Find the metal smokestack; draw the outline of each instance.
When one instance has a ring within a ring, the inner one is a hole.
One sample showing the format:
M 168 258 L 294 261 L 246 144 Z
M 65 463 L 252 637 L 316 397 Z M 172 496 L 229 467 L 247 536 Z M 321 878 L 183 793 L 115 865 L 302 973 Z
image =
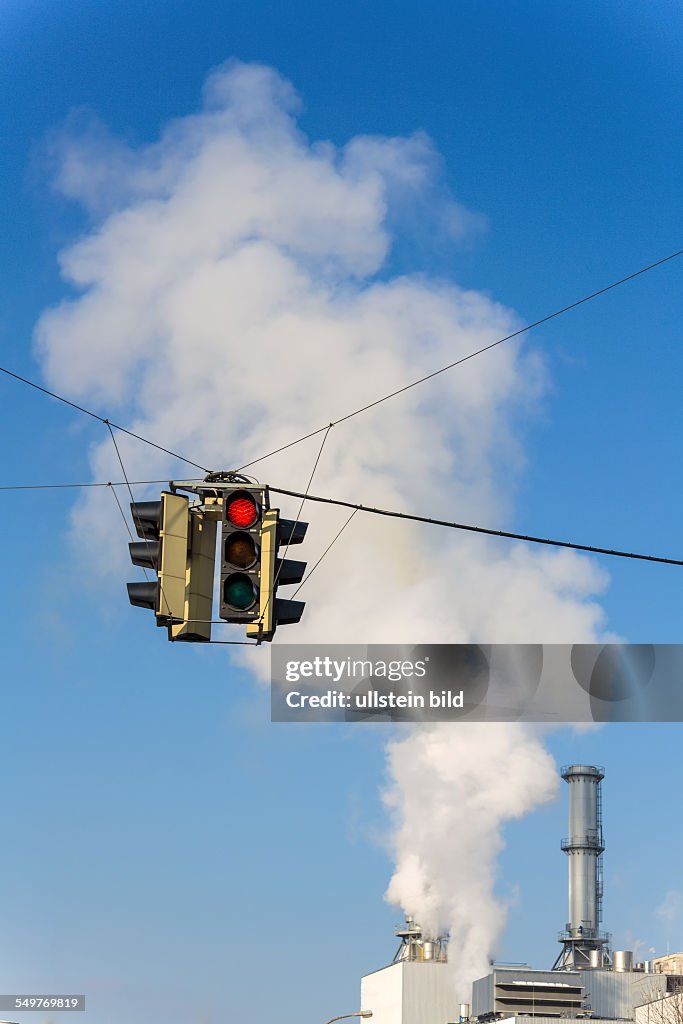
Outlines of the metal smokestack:
M 605 775 L 594 766 L 571 766 L 563 770 L 562 777 L 569 785 L 569 838 L 562 842 L 562 848 L 568 856 L 569 906 L 569 929 L 574 937 L 578 938 L 582 935 L 592 938 L 597 932 L 600 915 L 601 893 L 599 863 L 604 847 L 600 817 L 600 784 Z
M 605 772 L 601 767 L 586 765 L 573 765 L 562 768 L 562 778 L 569 784 L 569 836 L 561 842 L 561 847 L 568 857 L 569 919 L 565 931 L 558 936 L 564 947 L 552 969 L 588 968 L 609 963 L 608 936 L 600 934 L 599 928 L 602 914 L 602 856 L 604 849 L 602 821 L 601 783 Z

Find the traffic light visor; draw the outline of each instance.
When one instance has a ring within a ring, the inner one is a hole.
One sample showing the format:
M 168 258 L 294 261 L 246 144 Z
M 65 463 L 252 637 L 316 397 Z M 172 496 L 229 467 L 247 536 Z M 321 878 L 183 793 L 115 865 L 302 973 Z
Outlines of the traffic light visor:
M 158 583 L 156 582 L 143 582 L 127 583 L 127 589 L 130 603 L 135 606 L 155 610 L 158 596 Z
M 144 539 L 158 539 L 161 524 L 162 512 L 162 500 L 151 501 L 131 502 L 130 506 L 132 518 L 138 536 Z

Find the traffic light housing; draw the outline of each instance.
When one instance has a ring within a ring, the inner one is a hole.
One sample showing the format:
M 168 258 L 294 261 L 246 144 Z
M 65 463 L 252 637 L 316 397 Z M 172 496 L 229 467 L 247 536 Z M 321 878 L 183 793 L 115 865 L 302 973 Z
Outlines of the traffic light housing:
M 208 642 L 211 638 L 211 626 L 213 615 L 213 603 L 217 524 L 215 518 L 198 511 L 191 510 L 190 515 L 189 546 L 186 575 L 184 613 L 183 622 L 169 625 L 169 640 L 191 642 Z
M 277 597 L 278 586 L 302 582 L 306 567 L 306 562 L 277 557 L 279 549 L 284 546 L 285 550 L 293 544 L 300 544 L 304 539 L 309 524 L 298 521 L 280 519 L 278 509 L 270 509 L 262 515 L 260 566 L 260 597 L 258 618 L 246 627 L 247 636 L 262 641 L 272 641 L 278 625 L 299 623 L 304 610 L 305 602 Z
M 268 508 L 267 487 L 237 484 L 224 490 L 221 532 L 221 564 L 219 616 L 227 622 L 245 624 L 247 636 L 259 640 L 272 640 L 278 624 L 299 622 L 304 608 L 304 602 L 279 599 L 276 595 L 279 585 L 300 582 L 305 572 L 306 563 L 278 557 L 278 551 L 282 545 L 299 544 L 304 538 L 308 524 L 279 519 L 279 510 Z
M 249 623 L 258 618 L 260 605 L 261 573 L 261 554 L 263 519 L 265 508 L 265 487 L 244 487 L 240 485 L 226 490 L 223 496 L 223 506 L 221 530 L 221 568 L 219 606 L 219 616 L 230 623 Z
M 188 497 L 163 491 L 159 501 L 131 502 L 131 512 L 138 536 L 143 539 L 128 546 L 133 564 L 156 571 L 158 580 L 127 584 L 130 603 L 154 611 L 157 625 L 167 627 L 169 640 L 193 642 L 210 640 L 211 630 L 215 557 L 216 523 L 213 516 L 207 516 L 201 510 L 190 509 Z
M 131 514 L 140 540 L 129 545 L 132 563 L 157 573 L 157 579 L 127 584 L 130 603 L 153 610 L 157 625 L 167 627 L 169 641 L 210 641 L 213 615 L 214 578 L 217 522 L 221 521 L 220 583 L 218 616 L 226 622 L 244 624 L 248 636 L 260 642 L 272 640 L 278 625 L 300 622 L 305 603 L 277 597 L 278 586 L 302 582 L 307 563 L 278 556 L 280 548 L 303 542 L 308 523 L 280 519 L 279 510 L 269 508 L 268 487 L 242 482 L 207 480 L 207 484 L 216 483 L 220 486 L 196 489 L 200 500 L 191 506 L 188 498 L 173 491 L 163 492 L 158 501 L 131 502 Z
M 189 542 L 189 502 L 187 497 L 163 491 L 158 501 L 132 502 L 130 508 L 137 534 L 142 540 L 128 544 L 133 564 L 157 572 L 157 581 L 127 583 L 129 599 L 133 605 L 150 609 L 154 612 L 158 626 L 167 626 L 184 621 L 188 548 Z

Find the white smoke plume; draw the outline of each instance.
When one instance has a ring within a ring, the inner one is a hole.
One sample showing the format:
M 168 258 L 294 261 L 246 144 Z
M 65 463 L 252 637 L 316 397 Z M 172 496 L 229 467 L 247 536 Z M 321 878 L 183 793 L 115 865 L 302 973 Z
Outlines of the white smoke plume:
M 506 907 L 494 892 L 497 858 L 503 846 L 502 828 L 506 821 L 522 816 L 556 795 L 559 781 L 553 761 L 532 729 L 522 724 L 470 723 L 463 729 L 445 723 L 413 732 L 408 738 L 388 744 L 389 769 L 393 784 L 384 797 L 395 815 L 395 830 L 391 839 L 397 865 L 386 898 L 414 916 L 426 935 L 434 937 L 450 931 L 449 957 L 455 1000 L 469 1002 L 471 981 L 486 974 L 506 917 Z
M 442 194 L 438 156 L 428 138 L 355 137 L 342 148 L 306 139 L 297 125 L 298 100 L 291 86 L 270 69 L 232 62 L 208 77 L 200 110 L 169 125 L 156 143 L 132 149 L 81 115 L 53 140 L 58 189 L 86 209 L 91 226 L 61 254 L 61 269 L 74 294 L 40 318 L 35 340 L 49 386 L 214 470 L 239 466 L 519 327 L 516 315 L 483 294 L 420 274 L 391 278 L 386 269 L 394 229 L 415 206 L 458 238 L 474 223 L 471 215 Z M 304 590 L 306 616 L 287 641 L 390 642 L 569 642 L 598 640 L 603 616 L 594 596 L 606 581 L 587 558 L 358 515 Z M 524 466 L 520 425 L 545 389 L 542 361 L 515 340 L 331 430 L 322 454 L 311 492 L 501 528 L 512 505 L 515 477 Z M 389 749 L 398 865 L 389 894 L 423 921 L 450 926 L 463 980 L 480 969 L 505 917 L 492 892 L 504 820 L 523 813 L 553 792 L 553 767 L 536 739 L 526 728 L 455 725 L 418 731 Z M 129 570 L 125 536 L 110 494 L 91 491 L 74 511 L 75 526 L 87 519 L 92 574 L 96 561 L 118 591 Z M 303 491 L 322 439 L 321 435 L 253 467 L 263 481 Z M 121 434 L 117 437 L 130 479 L 197 474 Z M 305 556 L 312 565 L 349 513 L 309 504 L 302 517 L 311 522 Z M 106 435 L 90 454 L 95 479 L 121 478 L 112 443 Z M 297 512 L 293 499 L 281 503 L 287 515 Z

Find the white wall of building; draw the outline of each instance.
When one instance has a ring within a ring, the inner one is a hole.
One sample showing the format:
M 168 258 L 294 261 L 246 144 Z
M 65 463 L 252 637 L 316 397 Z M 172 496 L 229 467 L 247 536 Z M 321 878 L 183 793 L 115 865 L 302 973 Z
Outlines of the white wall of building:
M 402 1024 L 403 988 L 403 964 L 395 963 L 381 970 L 365 976 L 361 980 L 361 998 L 360 1009 L 369 1010 L 373 1013 L 372 1024 Z
M 683 992 L 678 992 L 660 999 L 656 999 L 635 1007 L 635 1024 L 681 1024 L 683 1020 Z
M 361 978 L 361 1009 L 373 1011 L 372 1024 L 451 1024 L 458 1021 L 459 1004 L 456 999 L 452 983 L 452 974 L 447 964 L 435 962 L 418 962 L 402 961 Z

